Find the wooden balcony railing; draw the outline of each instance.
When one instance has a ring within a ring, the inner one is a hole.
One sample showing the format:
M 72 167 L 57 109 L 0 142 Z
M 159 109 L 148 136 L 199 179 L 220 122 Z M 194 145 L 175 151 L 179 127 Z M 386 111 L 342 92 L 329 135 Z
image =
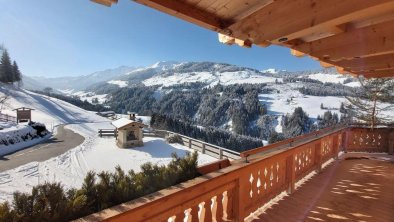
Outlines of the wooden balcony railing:
M 100 220 L 109 221 L 169 221 L 181 222 L 185 220 L 190 221 L 242 221 L 251 213 L 255 211 L 276 196 L 285 191 L 291 194 L 295 189 L 295 183 L 313 171 L 320 171 L 325 162 L 338 156 L 341 151 L 386 152 L 393 154 L 394 140 L 394 129 L 376 129 L 372 130 L 363 128 L 331 128 L 314 135 L 308 135 L 296 138 L 291 141 L 271 145 L 268 153 L 266 147 L 240 154 L 249 157 L 248 161 L 242 160 L 233 161 L 230 166 L 204 175 L 200 177 L 155 193 L 105 210 L 78 220 L 81 221 L 96 221 Z M 261 156 L 259 152 L 267 152 Z

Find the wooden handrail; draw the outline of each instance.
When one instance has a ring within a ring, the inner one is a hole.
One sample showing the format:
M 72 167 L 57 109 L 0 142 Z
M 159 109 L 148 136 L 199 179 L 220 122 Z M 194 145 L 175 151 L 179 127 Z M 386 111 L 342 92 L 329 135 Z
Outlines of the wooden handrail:
M 242 221 L 250 214 L 285 190 L 290 194 L 295 191 L 295 183 L 314 171 L 321 171 L 323 164 L 333 158 L 337 158 L 340 151 L 356 151 L 389 152 L 394 144 L 394 134 L 393 129 L 378 129 L 371 131 L 364 128 L 353 128 L 324 130 L 315 138 L 298 141 L 293 147 L 285 149 L 277 149 L 264 155 L 252 159 L 247 163 L 240 161 L 232 161 L 231 165 L 186 182 L 155 193 L 108 209 L 77 220 L 80 221 L 133 221 L 137 222 L 148 221 L 166 221 L 170 218 L 180 221 L 191 217 L 193 221 L 197 221 L 204 216 L 205 221 L 218 220 Z M 198 213 L 201 206 L 201 213 Z

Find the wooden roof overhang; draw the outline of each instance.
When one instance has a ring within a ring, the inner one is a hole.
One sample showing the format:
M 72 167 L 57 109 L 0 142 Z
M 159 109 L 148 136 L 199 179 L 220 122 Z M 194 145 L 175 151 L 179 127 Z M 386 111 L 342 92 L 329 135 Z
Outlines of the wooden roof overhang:
M 219 33 L 219 41 L 228 45 L 237 44 L 244 47 L 250 47 L 254 44 L 259 46 L 266 47 L 272 44 L 290 48 L 292 54 L 299 57 L 307 55 L 319 61 L 323 67 L 336 67 L 341 74 L 363 75 L 368 78 L 373 77 L 394 77 L 394 0 L 134 0 L 134 1 Z M 118 0 L 92 0 L 109 6 Z

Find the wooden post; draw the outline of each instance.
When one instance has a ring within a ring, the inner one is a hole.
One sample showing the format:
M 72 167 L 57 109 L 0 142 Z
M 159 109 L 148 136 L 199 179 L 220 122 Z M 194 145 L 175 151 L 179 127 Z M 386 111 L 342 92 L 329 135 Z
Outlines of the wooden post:
M 315 144 L 315 159 L 316 169 L 317 173 L 320 173 L 322 169 L 322 146 L 321 139 L 319 142 Z
M 244 209 L 246 201 L 244 201 L 248 196 L 246 183 L 248 182 L 248 178 L 246 174 L 245 176 L 240 176 L 237 181 L 238 185 L 234 188 L 233 205 L 233 221 L 238 222 L 243 222 L 245 217 L 245 211 Z
M 286 176 L 287 192 L 288 194 L 292 194 L 295 190 L 295 165 L 294 154 L 292 154 L 286 158 Z
M 219 159 L 223 159 L 223 149 L 221 148 L 219 148 Z
M 338 139 L 338 135 L 335 135 L 332 137 L 333 141 L 333 152 L 334 158 L 336 161 L 339 157 L 339 150 L 338 143 L 339 145 L 338 141 L 339 137 Z
M 389 145 L 388 153 L 389 155 L 393 155 L 394 153 L 394 130 L 391 130 L 391 131 L 388 136 L 388 147 Z
M 99 133 L 100 137 L 102 137 L 102 130 L 100 128 Z
M 351 128 L 349 129 L 348 127 L 344 132 L 343 136 L 344 138 L 344 144 L 343 142 L 344 149 L 344 153 L 347 153 L 349 141 L 350 134 L 349 130 L 351 130 Z
M 205 154 L 205 143 L 202 143 L 202 153 Z
M 189 139 L 189 147 L 191 150 L 192 146 L 192 139 Z

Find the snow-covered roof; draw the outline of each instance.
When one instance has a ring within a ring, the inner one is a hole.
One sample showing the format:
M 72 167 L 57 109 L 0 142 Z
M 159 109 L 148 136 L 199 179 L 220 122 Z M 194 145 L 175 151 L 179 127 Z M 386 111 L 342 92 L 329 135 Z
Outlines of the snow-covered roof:
M 132 123 L 135 123 L 139 125 L 143 125 L 145 124 L 136 121 L 125 118 L 121 118 L 117 120 L 112 122 L 112 126 L 113 125 L 117 128 L 119 129 L 124 127 Z

